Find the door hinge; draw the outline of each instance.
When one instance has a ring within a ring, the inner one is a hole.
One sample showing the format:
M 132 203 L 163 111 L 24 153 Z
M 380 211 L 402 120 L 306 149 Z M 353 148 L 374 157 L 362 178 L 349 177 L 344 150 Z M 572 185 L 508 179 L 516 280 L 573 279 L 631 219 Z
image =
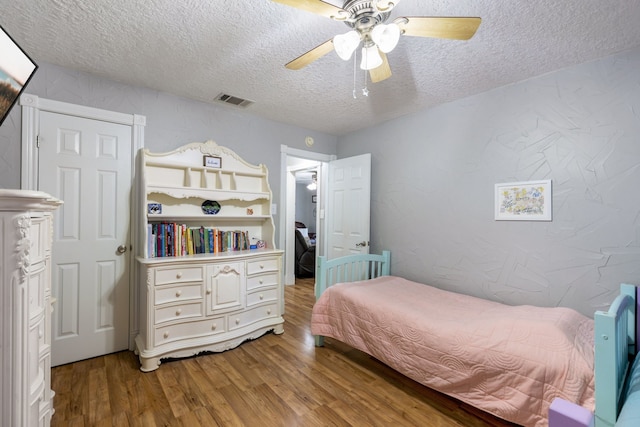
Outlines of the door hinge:
M 40 146 L 40 137 L 38 134 L 36 137 L 36 146 L 39 150 Z

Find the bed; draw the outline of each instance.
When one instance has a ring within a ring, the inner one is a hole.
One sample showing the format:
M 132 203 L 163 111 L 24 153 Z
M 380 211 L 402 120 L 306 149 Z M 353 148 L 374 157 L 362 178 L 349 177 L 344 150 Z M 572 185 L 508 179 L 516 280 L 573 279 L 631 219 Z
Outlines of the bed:
M 580 427 L 600 418 L 611 417 L 603 412 L 608 403 L 599 394 L 601 385 L 604 393 L 610 393 L 596 379 L 593 368 L 599 359 L 594 357 L 594 346 L 600 351 L 594 338 L 599 329 L 598 314 L 595 321 L 568 308 L 545 308 L 529 306 L 510 306 L 482 299 L 450 292 L 390 275 L 390 253 L 353 255 L 327 261 L 319 256 L 316 277 L 316 303 L 313 308 L 311 330 L 316 337 L 316 345 L 323 346 L 324 337 L 331 337 L 367 353 L 413 380 L 509 421 L 525 426 Z M 624 346 L 618 343 L 613 355 L 606 354 L 600 364 L 607 366 L 616 354 L 626 361 L 631 343 L 635 355 L 635 331 L 632 324 L 635 320 L 635 286 L 625 285 L 625 295 L 622 312 L 614 316 L 614 325 L 622 325 L 626 328 L 617 334 L 623 336 Z M 625 400 L 623 390 L 628 369 L 621 364 L 614 389 L 621 400 Z M 608 340 L 603 344 L 609 348 L 618 335 L 607 332 Z M 614 421 L 622 405 L 616 402 Z M 612 375 L 602 372 L 602 377 Z

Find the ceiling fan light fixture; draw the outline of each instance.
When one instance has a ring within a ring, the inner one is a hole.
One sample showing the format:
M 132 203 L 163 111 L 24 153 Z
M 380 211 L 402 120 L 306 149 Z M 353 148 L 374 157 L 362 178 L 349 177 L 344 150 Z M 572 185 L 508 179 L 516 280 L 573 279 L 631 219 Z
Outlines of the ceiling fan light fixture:
M 395 48 L 399 40 L 401 33 L 399 26 L 393 23 L 387 25 L 383 24 L 380 24 L 374 27 L 371 31 L 371 39 L 383 53 L 389 53 Z
M 371 44 L 362 48 L 362 59 L 361 63 L 360 68 L 364 70 L 369 70 L 374 69 L 382 65 L 383 61 L 378 51 L 378 47 L 374 44 Z
M 307 185 L 307 189 L 311 191 L 313 191 L 317 189 L 317 174 L 313 173 L 315 174 L 312 174 L 312 181 L 311 183 Z
M 360 43 L 360 36 L 358 32 L 354 30 L 352 30 L 344 34 L 337 35 L 333 38 L 333 42 L 334 48 L 336 52 L 341 59 L 346 61 L 350 59 L 353 53 Z

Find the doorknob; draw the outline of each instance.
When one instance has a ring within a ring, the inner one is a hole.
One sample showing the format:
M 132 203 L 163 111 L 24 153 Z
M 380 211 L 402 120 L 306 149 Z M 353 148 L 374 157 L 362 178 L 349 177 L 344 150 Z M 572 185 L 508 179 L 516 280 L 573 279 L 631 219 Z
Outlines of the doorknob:
M 120 245 L 119 247 L 118 245 L 117 252 L 119 254 L 123 254 L 125 253 L 127 249 L 125 245 Z
M 365 241 L 363 241 L 361 242 L 356 244 L 355 246 L 358 247 L 365 247 L 369 244 Z

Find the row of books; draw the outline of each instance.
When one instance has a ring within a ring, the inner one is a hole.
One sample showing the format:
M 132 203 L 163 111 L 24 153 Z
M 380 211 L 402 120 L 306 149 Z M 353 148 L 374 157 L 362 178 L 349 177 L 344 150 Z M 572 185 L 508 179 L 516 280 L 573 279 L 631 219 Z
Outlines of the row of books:
M 159 257 L 182 256 L 205 253 L 216 253 L 230 251 L 248 250 L 250 246 L 248 231 L 224 231 L 216 228 L 200 227 L 188 227 L 187 225 L 167 222 L 161 223 L 148 223 L 148 245 L 147 257 L 152 258 Z

